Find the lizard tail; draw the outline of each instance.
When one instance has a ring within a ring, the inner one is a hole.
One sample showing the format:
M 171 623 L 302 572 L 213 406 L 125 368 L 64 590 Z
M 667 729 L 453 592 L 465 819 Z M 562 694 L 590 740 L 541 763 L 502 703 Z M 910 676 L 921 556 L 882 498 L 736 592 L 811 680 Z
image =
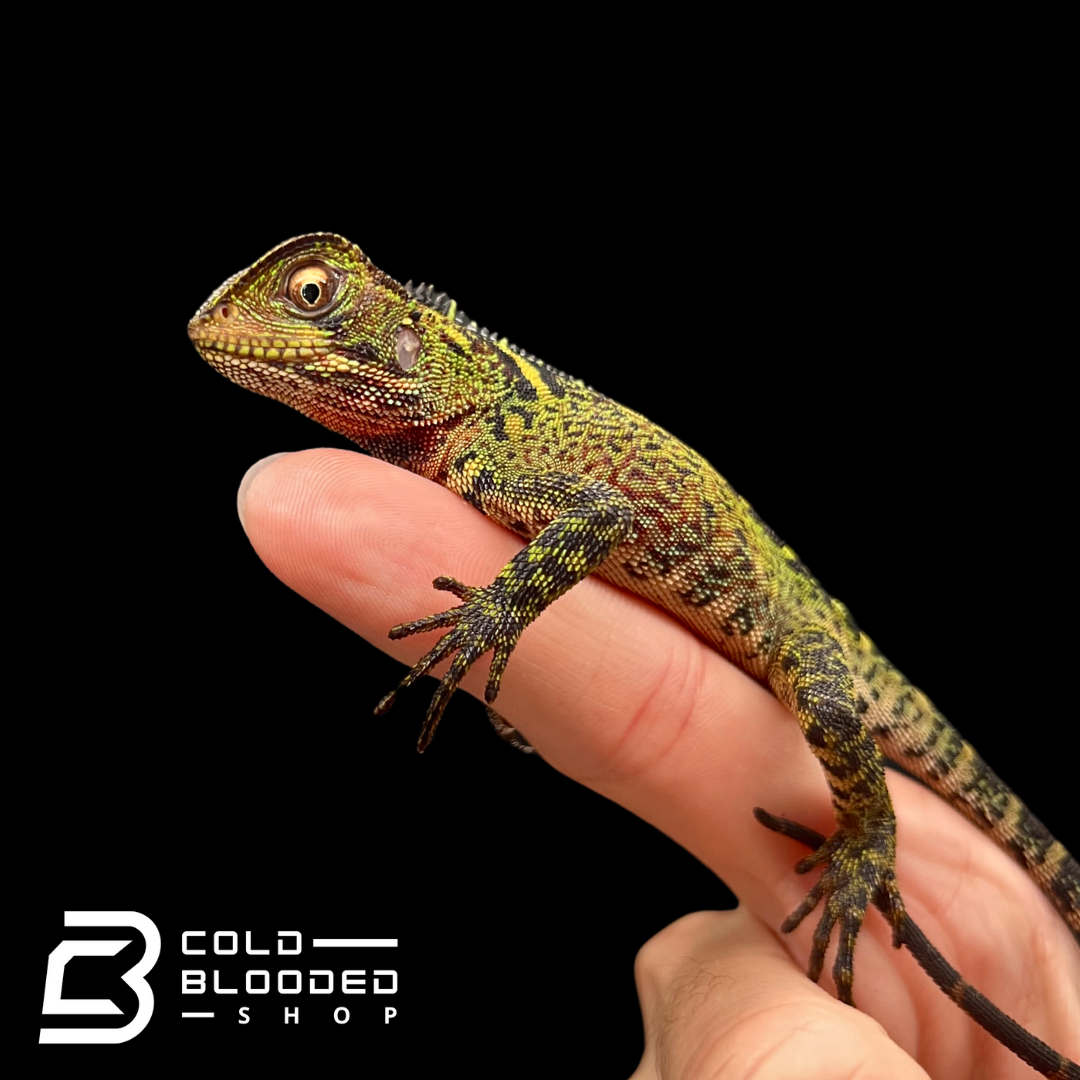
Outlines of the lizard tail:
M 966 1013 L 1000 1042 L 1042 1075 L 1057 1080 L 1080 1080 L 1080 1066 L 1051 1048 L 1029 1032 L 960 976 L 925 936 L 919 927 L 905 914 L 895 934 L 937 986 Z
M 861 634 L 856 676 L 864 722 L 884 755 L 921 780 L 992 837 L 1000 846 L 1017 859 L 1053 903 L 1080 944 L 1080 864 L 994 772 L 921 691 L 916 688 L 879 653 L 865 634 Z
M 893 927 L 893 942 L 895 947 L 906 946 L 918 963 L 940 989 L 968 1015 L 996 1039 L 1042 1075 L 1053 1080 L 1080 1080 L 1080 1066 L 1056 1051 L 1028 1031 L 960 976 L 906 913 L 896 922 L 887 896 L 879 895 L 873 901 Z M 825 842 L 826 837 L 812 829 L 773 815 L 759 808 L 754 808 L 755 819 L 768 828 L 793 839 L 815 850 Z

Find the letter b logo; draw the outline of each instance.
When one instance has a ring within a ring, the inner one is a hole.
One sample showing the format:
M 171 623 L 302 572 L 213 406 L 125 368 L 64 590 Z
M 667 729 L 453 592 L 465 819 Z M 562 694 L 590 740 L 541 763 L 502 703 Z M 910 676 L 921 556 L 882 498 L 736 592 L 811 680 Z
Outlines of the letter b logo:
M 160 956 L 160 935 L 154 923 L 143 914 L 133 911 L 66 911 L 63 925 L 70 927 L 134 927 L 144 936 L 146 947 L 143 957 L 122 976 L 122 980 L 136 992 L 139 1007 L 129 1023 L 117 1028 L 41 1028 L 39 1043 L 81 1043 L 116 1044 L 128 1041 L 143 1031 L 152 1016 L 154 1004 L 153 990 L 145 978 Z M 121 1010 L 109 999 L 66 999 L 62 997 L 64 969 L 69 960 L 76 956 L 113 956 L 130 943 L 130 939 L 112 940 L 63 940 L 49 956 L 42 1013 L 46 1015 L 121 1015 Z

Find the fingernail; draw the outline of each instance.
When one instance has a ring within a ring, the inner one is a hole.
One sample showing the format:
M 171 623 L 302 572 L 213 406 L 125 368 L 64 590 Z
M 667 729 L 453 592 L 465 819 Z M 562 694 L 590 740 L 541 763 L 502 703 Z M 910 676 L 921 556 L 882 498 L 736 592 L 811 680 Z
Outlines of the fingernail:
M 272 462 L 287 455 L 287 451 L 270 455 L 254 463 L 246 472 L 239 487 L 237 498 L 237 510 L 242 526 L 246 529 L 244 506 L 248 492 L 255 477 Z

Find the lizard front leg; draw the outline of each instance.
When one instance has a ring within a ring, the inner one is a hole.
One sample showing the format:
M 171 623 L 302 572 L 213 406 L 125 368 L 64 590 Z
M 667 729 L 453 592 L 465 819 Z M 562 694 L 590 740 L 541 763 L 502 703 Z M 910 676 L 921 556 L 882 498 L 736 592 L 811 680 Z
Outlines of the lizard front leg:
M 823 865 L 822 876 L 780 929 L 791 932 L 822 901 L 825 906 L 814 935 L 808 973 L 817 982 L 833 927 L 839 926 L 839 941 L 833 972 L 840 1000 L 852 1005 L 853 955 L 855 942 L 869 903 L 877 902 L 894 928 L 894 944 L 899 945 L 898 930 L 905 914 L 895 876 L 895 818 L 884 775 L 884 759 L 856 712 L 852 676 L 840 644 L 824 628 L 810 627 L 781 636 L 770 661 L 769 682 L 774 693 L 796 715 L 805 738 L 826 773 L 839 826 L 818 849 L 795 865 L 798 874 Z
M 476 660 L 490 649 L 494 652 L 485 693 L 488 704 L 494 700 L 511 653 L 523 631 L 548 605 L 592 572 L 631 535 L 633 518 L 629 499 L 616 489 L 600 481 L 559 473 L 520 475 L 500 482 L 490 471 L 473 472 L 485 478 L 470 501 L 484 512 L 521 531 L 530 531 L 530 523 L 546 522 L 535 537 L 504 567 L 489 586 L 471 587 L 445 575 L 434 579 L 433 587 L 452 593 L 464 602 L 461 606 L 390 629 L 394 640 L 435 629 L 450 630 L 409 672 L 397 687 L 380 701 L 375 712 L 381 714 L 391 706 L 398 690 L 406 688 L 446 657 L 456 653 L 427 710 L 417 747 L 421 752 L 429 745 L 450 696 Z

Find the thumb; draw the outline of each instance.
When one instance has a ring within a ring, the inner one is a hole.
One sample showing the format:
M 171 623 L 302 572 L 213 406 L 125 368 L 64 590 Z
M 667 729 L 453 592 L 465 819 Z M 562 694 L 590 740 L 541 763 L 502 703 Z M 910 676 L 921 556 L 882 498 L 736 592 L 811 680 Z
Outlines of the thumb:
M 852 1080 L 870 1075 L 883 1080 L 927 1080 L 927 1074 L 891 1040 L 876 1021 L 839 1002 L 808 980 L 796 967 L 777 937 L 743 907 L 731 912 L 698 912 L 681 918 L 650 939 L 638 953 L 634 972 L 647 1040 L 643 1057 L 631 1080 L 699 1080 L 712 1077 L 733 1080 Z

